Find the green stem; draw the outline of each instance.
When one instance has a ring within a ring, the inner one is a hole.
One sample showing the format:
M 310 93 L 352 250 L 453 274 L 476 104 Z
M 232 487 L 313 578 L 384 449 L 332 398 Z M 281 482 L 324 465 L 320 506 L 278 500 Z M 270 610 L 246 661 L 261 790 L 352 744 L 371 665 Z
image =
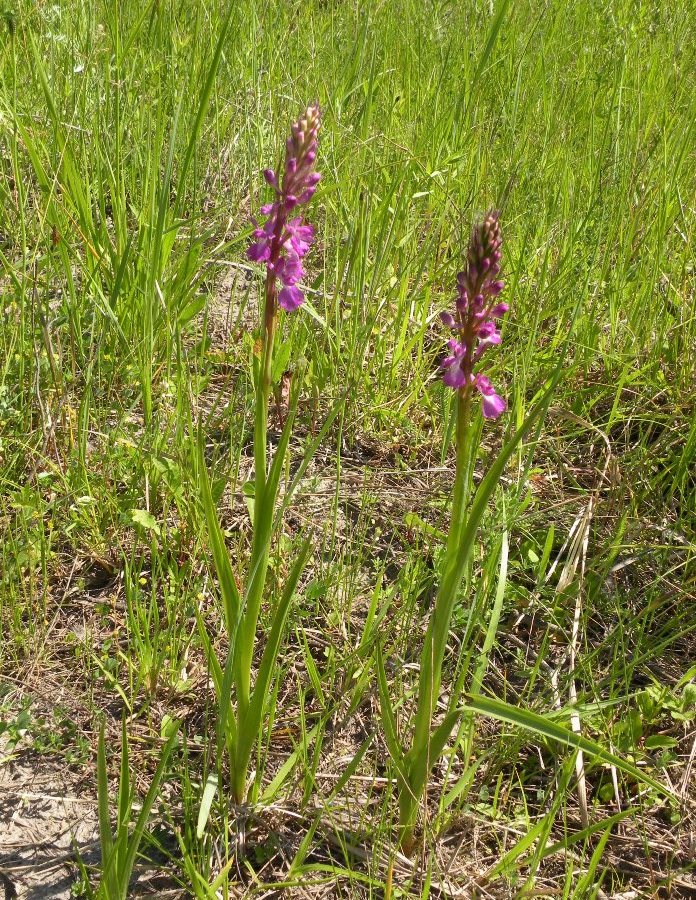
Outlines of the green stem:
M 264 327 L 260 367 L 256 387 L 256 406 L 254 444 L 255 470 L 255 509 L 264 491 L 267 472 L 267 429 L 269 400 L 272 387 L 272 363 L 274 342 L 277 320 L 277 302 L 276 277 L 274 273 L 267 271 L 265 288 Z
M 251 559 L 246 594 L 246 606 L 238 630 L 235 669 L 235 679 L 237 734 L 242 733 L 249 707 L 251 688 L 251 669 L 256 628 L 267 573 L 272 516 L 265 507 L 268 466 L 267 439 L 269 402 L 272 386 L 272 366 L 274 342 L 277 323 L 277 287 L 275 274 L 268 270 L 266 278 L 263 332 L 261 358 L 255 385 L 255 406 L 254 450 L 255 468 L 254 513 Z M 245 797 L 247 765 L 235 758 L 231 765 L 232 792 L 235 802 L 242 803 Z
M 422 682 L 420 686 L 416 728 L 414 734 L 414 747 L 422 746 L 427 741 L 431 728 L 432 717 L 440 687 L 442 666 L 453 605 L 453 596 L 459 586 L 454 576 L 456 571 L 469 494 L 471 455 L 468 438 L 471 422 L 471 390 L 467 387 L 458 394 L 457 423 L 456 470 L 451 519 L 446 551 L 444 576 L 438 590 L 426 638 L 421 667 Z
M 471 387 L 467 386 L 458 393 L 457 402 L 456 447 L 456 468 L 452 507 L 452 512 L 447 544 L 446 557 L 448 562 L 457 554 L 460 542 L 460 537 L 464 522 L 470 491 L 472 455 L 469 438 L 471 423 L 471 406 L 472 394 Z
M 413 832 L 422 791 L 422 772 L 410 769 L 421 748 L 428 746 L 432 729 L 432 719 L 440 688 L 442 667 L 454 602 L 460 579 L 457 563 L 470 493 L 471 473 L 473 456 L 470 439 L 472 390 L 467 386 L 457 395 L 456 467 L 451 519 L 446 549 L 444 574 L 438 590 L 422 653 L 419 680 L 418 702 L 411 749 L 407 755 L 407 778 L 399 786 L 400 826 L 400 845 L 407 854 L 413 849 Z

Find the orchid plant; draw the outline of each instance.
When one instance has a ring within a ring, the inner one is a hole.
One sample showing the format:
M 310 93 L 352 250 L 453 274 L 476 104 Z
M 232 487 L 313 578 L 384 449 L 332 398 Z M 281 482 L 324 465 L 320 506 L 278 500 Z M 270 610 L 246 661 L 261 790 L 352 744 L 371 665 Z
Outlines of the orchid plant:
M 459 392 L 460 400 L 469 397 L 473 387 L 481 394 L 483 416 L 495 420 L 506 408 L 506 403 L 496 392 L 489 379 L 480 372 L 474 373 L 474 367 L 488 348 L 502 343 L 497 321 L 509 310 L 508 303 L 498 301 L 498 297 L 505 285 L 499 278 L 502 242 L 497 212 L 490 212 L 480 226 L 474 229 L 468 253 L 468 265 L 457 277 L 457 295 L 454 314 L 445 311 L 441 315 L 442 322 L 458 335 L 447 343 L 451 354 L 442 362 L 444 384 Z
M 274 344 L 281 310 L 290 313 L 301 307 L 304 297 L 298 283 L 303 276 L 302 259 L 311 247 L 315 231 L 299 212 L 314 195 L 320 176 L 315 170 L 320 122 L 319 106 L 312 104 L 292 127 L 281 171 L 265 170 L 264 177 L 275 193 L 274 200 L 260 209 L 266 220 L 261 226 L 254 219 L 254 240 L 247 253 L 249 260 L 266 265 L 264 303 L 260 355 L 255 357 L 254 508 L 251 553 L 244 590 L 238 588 L 224 541 L 200 444 L 199 463 L 200 485 L 209 541 L 223 599 L 229 648 L 224 665 L 216 657 L 201 618 L 198 623 L 208 650 L 218 702 L 218 756 L 226 749 L 230 763 L 231 794 L 235 803 L 240 804 L 247 798 L 249 764 L 255 743 L 260 735 L 290 604 L 309 552 L 309 541 L 305 542 L 284 583 L 281 597 L 271 597 L 271 625 L 253 685 L 252 670 L 260 606 L 265 592 L 280 480 L 297 406 L 297 393 L 290 400 L 290 407 L 279 442 L 269 466 L 267 443 L 269 400 L 273 385 Z M 202 833 L 217 784 L 217 777 L 209 781 L 204 794 L 198 831 Z
M 399 846 L 407 853 L 412 851 L 419 807 L 425 793 L 430 772 L 438 760 L 463 710 L 459 707 L 461 690 L 453 691 L 443 718 L 436 725 L 434 720 L 440 691 L 442 668 L 452 617 L 483 513 L 501 478 L 506 462 L 548 406 L 559 373 L 496 459 L 471 498 L 471 477 L 476 450 L 472 414 L 473 397 L 480 395 L 484 419 L 495 420 L 506 410 L 506 403 L 481 369 L 486 351 L 502 342 L 498 323 L 508 311 L 508 304 L 499 300 L 505 284 L 500 278 L 502 243 L 498 214 L 490 211 L 473 229 L 468 248 L 465 268 L 457 276 L 455 311 L 442 313 L 442 321 L 455 334 L 448 342 L 449 353 L 440 365 L 444 384 L 455 392 L 456 418 L 456 466 L 451 517 L 440 581 L 422 649 L 415 711 L 406 731 L 411 740 L 400 737 L 389 694 L 384 662 L 380 648 L 377 657 L 380 703 L 385 739 L 396 769 L 399 806 Z

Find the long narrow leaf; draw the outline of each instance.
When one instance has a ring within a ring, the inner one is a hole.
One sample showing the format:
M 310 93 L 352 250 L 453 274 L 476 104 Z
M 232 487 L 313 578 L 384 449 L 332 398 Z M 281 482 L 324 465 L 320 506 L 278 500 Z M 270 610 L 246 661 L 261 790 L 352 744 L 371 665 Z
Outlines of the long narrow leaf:
M 130 838 L 127 854 L 123 866 L 123 873 L 126 889 L 131 876 L 137 852 L 145 830 L 150 813 L 158 794 L 160 784 L 171 753 L 178 739 L 179 723 L 175 723 L 170 736 L 162 750 L 159 762 L 149 789 L 145 798 L 133 832 Z M 128 896 L 124 893 L 123 898 Z
M 261 803 L 270 803 L 274 798 L 280 788 L 287 779 L 297 763 L 298 759 L 305 750 L 306 746 L 300 745 L 289 755 L 272 780 L 265 789 L 260 799 Z M 314 738 L 319 730 L 320 723 L 311 728 L 304 737 L 304 745 Z
M 245 606 L 240 628 L 236 650 L 237 662 L 237 699 L 240 720 L 246 715 L 249 699 L 249 677 L 253 654 L 254 642 L 260 607 L 266 580 L 271 541 L 273 533 L 274 509 L 280 477 L 294 422 L 295 402 L 289 413 L 266 480 L 260 498 L 256 498 L 254 512 L 254 530 L 250 566 L 245 595 Z
M 352 759 L 341 774 L 326 800 L 327 804 L 331 802 L 343 789 L 350 779 L 355 773 L 366 752 L 374 741 L 375 735 L 371 733 L 365 740 L 358 749 Z
M 117 886 L 112 868 L 113 860 L 113 837 L 111 827 L 109 804 L 109 792 L 105 740 L 105 723 L 102 718 L 99 735 L 97 757 L 98 805 L 99 830 L 102 861 L 104 872 L 103 879 L 107 896 L 117 898 Z
M 462 529 L 458 554 L 449 560 L 436 600 L 432 616 L 427 631 L 422 655 L 419 682 L 419 698 L 414 731 L 413 747 L 415 756 L 428 739 L 430 724 L 435 698 L 439 690 L 441 668 L 448 636 L 449 627 L 459 586 L 472 551 L 479 525 L 487 505 L 501 478 L 508 460 L 537 421 L 545 414 L 564 369 L 559 364 L 545 392 L 495 460 L 475 493 L 468 517 Z
M 213 800 L 217 791 L 218 785 L 218 776 L 211 772 L 207 777 L 200 808 L 197 822 L 196 835 L 199 840 L 203 837 L 211 809 Z
M 282 503 L 277 511 L 276 518 L 278 522 L 287 509 L 298 486 L 303 478 L 308 466 L 345 403 L 345 397 L 337 400 L 325 420 L 319 432 L 306 448 L 301 461 L 293 477 L 284 494 Z
M 288 614 L 295 590 L 311 549 L 311 539 L 307 538 L 289 574 L 280 600 L 276 608 L 270 632 L 262 656 L 254 688 L 247 713 L 239 722 L 237 760 L 239 765 L 246 768 L 254 742 L 257 739 L 267 701 L 267 692 L 275 668 Z
M 217 723 L 218 753 L 222 753 L 223 747 L 227 745 L 236 752 L 237 738 L 237 726 L 235 716 L 232 709 L 232 691 L 234 676 L 235 646 L 231 644 L 228 653 L 225 667 L 218 692 L 218 719 Z
M 396 720 L 390 698 L 382 650 L 378 643 L 377 648 L 376 660 L 380 701 L 380 708 L 385 740 L 390 754 L 397 765 L 402 768 L 404 753 L 398 736 Z
M 471 694 L 479 693 L 488 664 L 488 660 L 495 641 L 503 605 L 507 576 L 508 553 L 509 549 L 508 534 L 505 530 L 502 537 L 498 583 L 483 647 L 479 656 L 472 680 Z
M 212 643 L 208 634 L 204 619 L 197 606 L 195 612 L 199 635 L 205 652 L 205 656 L 210 666 L 210 672 L 218 698 L 222 688 L 223 674 L 223 670 L 216 656 Z
M 461 713 L 461 709 L 454 709 L 447 713 L 443 721 L 432 733 L 428 742 L 417 751 L 412 757 L 407 757 L 409 783 L 415 796 L 420 797 L 423 790 L 429 773 L 433 765 L 439 758 Z
M 116 832 L 117 836 L 115 850 L 116 857 L 114 863 L 117 879 L 119 874 L 118 859 L 125 849 L 130 821 L 131 807 L 131 786 L 130 757 L 125 713 L 122 717 L 121 757 L 118 802 L 118 815 Z
M 209 542 L 222 595 L 227 631 L 231 638 L 234 633 L 239 616 L 241 603 L 239 591 L 236 585 L 222 531 L 213 499 L 202 446 L 202 437 L 198 439 L 198 470 L 199 486 L 205 517 Z
M 183 189 L 184 183 L 200 134 L 203 121 L 207 112 L 225 41 L 232 13 L 235 8 L 235 3 L 230 3 L 225 17 L 222 22 L 213 56 L 200 92 L 197 111 L 193 126 L 190 128 L 188 145 L 180 167 L 176 194 L 179 204 L 183 204 L 185 195 Z
M 665 797 L 674 797 L 673 791 L 627 760 L 607 750 L 594 741 L 561 725 L 550 719 L 526 709 L 520 708 L 502 701 L 480 695 L 467 695 L 467 701 L 464 708 L 476 713 L 528 730 L 540 736 L 582 751 L 598 760 L 614 766 L 639 782 L 646 784 Z

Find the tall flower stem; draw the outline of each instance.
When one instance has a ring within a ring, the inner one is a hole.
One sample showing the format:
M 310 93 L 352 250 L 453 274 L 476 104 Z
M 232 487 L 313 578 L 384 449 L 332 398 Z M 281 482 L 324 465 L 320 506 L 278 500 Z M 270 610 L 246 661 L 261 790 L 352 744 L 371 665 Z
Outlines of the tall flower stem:
M 237 689 L 239 710 L 244 714 L 249 704 L 251 671 L 251 655 L 261 601 L 265 584 L 270 546 L 270 524 L 272 517 L 266 508 L 267 495 L 268 454 L 267 441 L 269 404 L 272 387 L 272 371 L 273 351 L 278 318 L 277 289 L 277 279 L 274 271 L 268 270 L 265 283 L 265 297 L 261 355 L 256 380 L 254 446 L 255 472 L 254 507 L 254 524 L 252 542 L 252 568 L 246 593 L 246 608 L 241 625 L 244 635 L 237 661 Z
M 432 730 L 432 721 L 440 688 L 442 667 L 451 617 L 459 581 L 456 563 L 459 553 L 470 492 L 473 451 L 471 444 L 471 421 L 472 387 L 468 383 L 457 391 L 456 410 L 456 464 L 451 517 L 446 550 L 446 569 L 436 597 L 432 615 L 427 631 L 421 660 L 418 701 L 412 745 L 409 762 L 409 775 L 399 789 L 400 815 L 400 845 L 407 856 L 413 851 L 413 836 L 422 786 L 434 760 L 430 760 L 430 754 L 421 755 L 421 764 L 415 764 L 414 749 L 428 747 Z
M 200 632 L 211 658 L 211 673 L 218 700 L 217 741 L 219 772 L 224 752 L 229 758 L 231 797 L 238 806 L 247 800 L 249 764 L 265 723 L 288 616 L 297 586 L 311 549 L 311 538 L 307 538 L 281 585 L 269 592 L 269 626 L 260 656 L 255 655 L 259 614 L 264 596 L 276 518 L 276 507 L 281 477 L 287 457 L 298 394 L 290 398 L 290 410 L 271 458 L 267 446 L 270 397 L 273 389 L 274 347 L 281 309 L 289 313 L 301 306 L 305 297 L 299 284 L 305 274 L 301 263 L 314 241 L 314 227 L 303 219 L 302 211 L 314 194 L 321 175 L 315 171 L 321 113 L 317 104 L 311 104 L 293 125 L 287 139 L 283 164 L 279 171 L 264 169 L 264 178 L 275 194 L 272 202 L 262 206 L 263 225 L 254 219 L 253 242 L 246 252 L 249 260 L 266 265 L 260 347 L 253 355 L 253 379 L 255 398 L 254 429 L 254 457 L 255 477 L 251 551 L 242 589 L 228 553 L 207 470 L 204 441 L 199 433 L 197 467 L 209 545 L 219 582 L 229 646 L 225 659 L 218 658 L 203 621 L 199 619 Z M 197 833 L 202 836 L 217 784 L 209 779 L 203 795 Z
M 472 390 L 470 384 L 459 390 L 457 397 L 456 445 L 456 461 L 455 480 L 452 505 L 452 515 L 448 537 L 447 548 L 448 557 L 455 552 L 455 548 L 459 545 L 459 538 L 464 521 L 470 490 L 470 485 L 472 460 L 472 450 L 470 438 L 471 419 Z
M 257 499 L 262 495 L 265 484 L 267 469 L 267 428 L 269 403 L 272 389 L 272 364 L 275 335 L 277 324 L 277 277 L 270 269 L 266 275 L 264 317 L 260 365 L 256 387 L 255 433 L 254 438 L 255 472 L 255 492 Z
M 497 212 L 490 212 L 473 230 L 467 253 L 466 267 L 457 275 L 457 293 L 454 313 L 441 313 L 442 321 L 456 334 L 448 342 L 449 354 L 441 364 L 444 383 L 456 392 L 456 465 L 451 516 L 441 577 L 425 637 L 419 668 L 417 700 L 410 740 L 404 743 L 399 738 L 395 716 L 390 707 L 384 664 L 380 652 L 378 659 L 380 698 L 387 742 L 396 765 L 399 806 L 399 845 L 405 853 L 412 853 L 419 805 L 426 792 L 429 774 L 442 753 L 460 714 L 456 698 L 450 698 L 447 709 L 440 721 L 434 722 L 451 622 L 460 589 L 470 562 L 483 509 L 495 486 L 495 480 L 489 476 L 477 490 L 472 501 L 472 470 L 478 438 L 477 426 L 472 425 L 472 403 L 474 395 L 481 395 L 483 417 L 487 419 L 497 419 L 507 407 L 504 399 L 499 396 L 488 378 L 477 368 L 485 350 L 502 342 L 496 322 L 507 312 L 508 305 L 498 299 L 504 284 L 499 278 L 502 243 Z
M 252 567 L 246 592 L 246 606 L 240 626 L 243 636 L 237 656 L 236 677 L 237 698 L 239 714 L 244 715 L 249 705 L 251 670 L 251 657 L 259 610 L 265 582 L 268 563 L 270 534 L 268 528 L 269 517 L 265 509 L 268 467 L 268 454 L 267 441 L 269 404 L 272 387 L 272 364 L 274 343 L 278 317 L 277 310 L 277 278 L 270 269 L 266 274 L 264 314 L 260 363 L 256 374 L 255 397 L 254 458 L 255 462 L 254 523 L 252 542 Z
M 427 741 L 432 725 L 432 718 L 439 693 L 442 667 L 451 617 L 459 581 L 457 563 L 461 546 L 461 537 L 465 523 L 469 495 L 472 451 L 469 439 L 471 428 L 471 408 L 472 390 L 468 384 L 457 395 L 456 464 L 452 512 L 448 537 L 446 555 L 447 564 L 436 598 L 424 650 L 428 654 L 429 666 L 424 668 L 428 676 L 424 694 L 420 695 L 416 726 L 416 740 Z

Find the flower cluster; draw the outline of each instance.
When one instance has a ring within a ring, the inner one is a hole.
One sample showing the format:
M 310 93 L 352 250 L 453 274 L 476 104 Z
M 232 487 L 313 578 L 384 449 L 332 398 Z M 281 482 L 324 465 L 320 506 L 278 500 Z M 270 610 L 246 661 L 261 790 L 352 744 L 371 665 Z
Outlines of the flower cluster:
M 481 393 L 483 413 L 486 418 L 497 418 L 506 408 L 506 401 L 498 395 L 489 379 L 481 373 L 474 373 L 474 366 L 490 346 L 500 344 L 501 338 L 496 321 L 508 311 L 508 305 L 497 300 L 505 284 L 499 278 L 502 241 L 497 212 L 491 212 L 474 228 L 467 255 L 467 267 L 457 275 L 457 294 L 455 315 L 445 311 L 441 315 L 442 321 L 458 335 L 448 342 L 449 354 L 441 363 L 444 383 L 455 390 L 474 387 Z
M 312 104 L 292 127 L 287 143 L 282 177 L 270 169 L 264 171 L 264 177 L 276 194 L 275 201 L 262 207 L 260 212 L 267 217 L 265 224 L 256 227 L 253 233 L 256 240 L 247 250 L 249 260 L 266 263 L 271 291 L 275 296 L 276 282 L 280 281 L 282 287 L 278 295 L 278 304 L 287 311 L 295 310 L 304 302 L 304 296 L 297 284 L 304 274 L 301 261 L 313 242 L 314 228 L 309 224 L 304 224 L 301 216 L 291 216 L 292 211 L 311 200 L 321 176 L 314 169 L 318 145 L 317 136 L 320 123 L 320 111 L 317 104 Z

